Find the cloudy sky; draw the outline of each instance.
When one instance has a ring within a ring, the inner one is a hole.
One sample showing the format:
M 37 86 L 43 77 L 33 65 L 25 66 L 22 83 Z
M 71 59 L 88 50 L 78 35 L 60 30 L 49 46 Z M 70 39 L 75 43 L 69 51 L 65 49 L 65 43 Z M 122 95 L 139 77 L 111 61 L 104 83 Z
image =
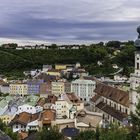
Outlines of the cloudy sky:
M 140 0 L 0 0 L 0 42 L 9 41 L 14 41 L 19 40 L 22 42 L 26 41 L 27 42 L 31 42 L 35 40 L 56 43 L 88 43 L 101 41 L 116 40 L 133 40 L 137 37 L 136 28 L 140 23 Z

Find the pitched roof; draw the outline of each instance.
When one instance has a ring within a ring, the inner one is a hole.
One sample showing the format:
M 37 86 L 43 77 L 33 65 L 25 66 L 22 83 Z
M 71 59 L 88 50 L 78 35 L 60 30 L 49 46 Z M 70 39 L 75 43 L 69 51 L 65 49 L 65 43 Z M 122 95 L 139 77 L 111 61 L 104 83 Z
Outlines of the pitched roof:
M 91 98 L 91 101 L 96 102 L 101 96 L 97 94 Z
M 99 94 L 99 95 L 114 101 L 115 102 L 116 102 L 127 107 L 129 107 L 129 93 L 125 91 L 123 91 L 119 89 L 106 85 L 102 83 L 98 83 L 94 91 L 95 93 Z
M 0 85 L 5 86 L 9 86 L 9 84 L 2 80 L 0 80 Z
M 37 103 L 36 106 L 41 106 L 42 108 L 45 103 L 45 98 L 40 98 Z
M 10 125 L 12 125 L 16 123 L 21 123 L 19 124 L 27 125 L 27 123 L 37 120 L 39 117 L 39 115 L 40 113 L 31 114 L 26 112 L 23 112 L 19 114 L 16 114 L 12 121 L 11 120 Z
M 44 74 L 46 73 L 42 73 L 35 78 L 39 79 L 43 79 L 45 81 L 43 82 L 56 81 L 57 77 L 52 75 Z
M 108 105 L 102 102 L 101 102 L 95 106 L 100 109 L 113 117 L 122 122 L 124 118 L 126 118 L 128 115 L 119 111 L 120 110 L 113 109 L 115 108 L 111 107 Z
M 28 133 L 23 131 L 22 130 L 19 134 L 18 132 L 19 139 L 22 140 L 23 140 L 28 137 Z
M 60 70 L 54 69 L 50 69 L 52 70 L 48 70 L 48 72 L 60 72 Z
M 78 122 L 77 126 L 79 123 L 83 123 L 87 125 L 87 126 L 96 127 L 98 126 L 102 119 L 102 114 L 95 114 L 95 113 L 84 110 L 81 110 L 77 115 L 77 124 Z M 83 125 L 79 126 L 82 127 L 82 126 Z
M 49 109 L 46 110 L 42 112 L 41 113 L 39 121 L 42 121 L 43 124 L 50 124 L 51 122 L 51 121 L 55 120 L 55 114 L 56 114 L 55 110 Z
M 48 98 L 46 98 L 46 103 L 53 103 L 54 105 L 55 101 L 57 101 L 58 97 L 57 97 L 54 95 L 48 95 Z
M 71 102 L 76 103 L 80 101 L 80 99 L 73 93 L 66 93 L 67 96 Z

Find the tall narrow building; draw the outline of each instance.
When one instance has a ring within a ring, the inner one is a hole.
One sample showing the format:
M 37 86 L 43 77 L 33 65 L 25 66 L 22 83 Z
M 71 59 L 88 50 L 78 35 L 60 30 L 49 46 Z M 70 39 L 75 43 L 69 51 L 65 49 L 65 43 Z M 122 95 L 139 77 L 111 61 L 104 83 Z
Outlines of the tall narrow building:
M 140 26 L 138 26 L 137 31 L 139 35 L 138 34 L 138 38 L 135 42 L 136 51 L 135 52 L 135 67 L 134 74 L 133 72 L 130 76 L 130 90 L 131 88 L 130 93 L 130 97 L 129 95 L 130 101 L 130 109 L 133 113 L 134 111 L 135 113 L 136 105 L 138 102 L 140 98 Z

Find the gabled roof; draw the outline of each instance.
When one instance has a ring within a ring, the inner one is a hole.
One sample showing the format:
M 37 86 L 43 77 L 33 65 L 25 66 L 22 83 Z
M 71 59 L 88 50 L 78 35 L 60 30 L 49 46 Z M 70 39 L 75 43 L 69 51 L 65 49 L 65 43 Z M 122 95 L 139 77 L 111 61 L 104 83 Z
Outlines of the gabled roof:
M 50 69 L 52 70 L 48 70 L 48 72 L 60 72 L 60 70 L 54 69 Z
M 43 65 L 43 68 L 47 68 L 52 69 L 52 65 Z
M 0 85 L 2 85 L 7 84 L 2 80 L 0 80 Z
M 117 110 L 112 107 L 109 107 L 111 106 L 104 104 L 106 103 L 101 102 L 95 106 L 100 109 L 113 117 L 122 122 L 124 118 L 125 119 L 128 115 L 124 113 L 123 113 L 118 110 Z
M 56 111 L 51 109 L 48 109 L 42 112 L 41 113 L 39 121 L 42 121 L 43 124 L 50 124 L 51 122 L 51 121 L 55 120 Z
M 94 112 L 90 112 L 85 110 L 81 110 L 78 114 L 77 112 L 77 116 L 76 119 L 78 124 L 76 124 L 80 127 L 85 127 L 85 125 L 81 126 L 83 125 L 79 125 L 80 122 L 82 124 L 83 123 L 89 126 L 90 127 L 94 127 L 94 128 L 98 126 L 102 119 L 102 114 L 100 114 L 102 113 L 98 114 Z
M 124 106 L 129 107 L 129 93 L 125 91 L 123 91 L 119 89 L 106 85 L 102 83 L 98 83 L 94 91 L 96 93 L 99 95 L 109 99 L 120 104 Z
M 45 81 L 43 82 L 56 81 L 57 77 L 55 76 L 42 73 L 35 78 L 39 79 L 43 79 Z
M 96 102 L 101 96 L 97 94 L 91 98 L 91 100 L 92 102 Z
M 21 140 L 23 140 L 28 137 L 28 133 L 23 131 L 22 130 L 19 134 L 18 132 L 18 135 L 20 139 Z
M 31 114 L 26 112 L 23 112 L 19 114 L 16 114 L 12 121 L 11 121 L 9 125 L 14 125 L 12 124 L 18 123 L 24 125 L 26 125 L 30 122 L 37 120 L 39 117 L 39 115 L 40 113 Z
M 73 103 L 81 102 L 78 96 L 77 96 L 73 93 L 66 93 L 67 96 L 69 100 Z

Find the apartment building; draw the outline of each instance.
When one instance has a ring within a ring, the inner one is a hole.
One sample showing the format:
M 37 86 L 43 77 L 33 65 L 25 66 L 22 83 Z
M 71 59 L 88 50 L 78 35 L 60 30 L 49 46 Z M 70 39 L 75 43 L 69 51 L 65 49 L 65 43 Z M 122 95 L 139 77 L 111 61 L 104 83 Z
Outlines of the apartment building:
M 28 85 L 24 83 L 13 83 L 15 84 L 10 84 L 10 94 L 13 95 L 17 95 L 17 94 L 22 96 L 27 95 L 28 91 Z
M 58 95 L 64 94 L 65 90 L 65 83 L 60 81 L 56 82 L 52 82 L 51 84 L 52 94 L 56 95 L 54 96 L 60 96 Z
M 56 116 L 58 118 L 68 118 L 72 119 L 74 118 L 77 111 L 84 109 L 84 103 L 79 99 L 81 98 L 79 98 L 73 93 L 67 93 L 62 95 L 61 94 L 61 98 L 60 96 L 56 102 L 55 100 L 55 104 Z
M 85 101 L 89 101 L 92 96 L 94 95 L 95 83 L 96 85 L 95 81 L 82 79 L 78 79 L 74 81 L 72 81 L 71 86 L 71 91 L 75 93 L 75 94 L 81 98 L 81 100 Z

